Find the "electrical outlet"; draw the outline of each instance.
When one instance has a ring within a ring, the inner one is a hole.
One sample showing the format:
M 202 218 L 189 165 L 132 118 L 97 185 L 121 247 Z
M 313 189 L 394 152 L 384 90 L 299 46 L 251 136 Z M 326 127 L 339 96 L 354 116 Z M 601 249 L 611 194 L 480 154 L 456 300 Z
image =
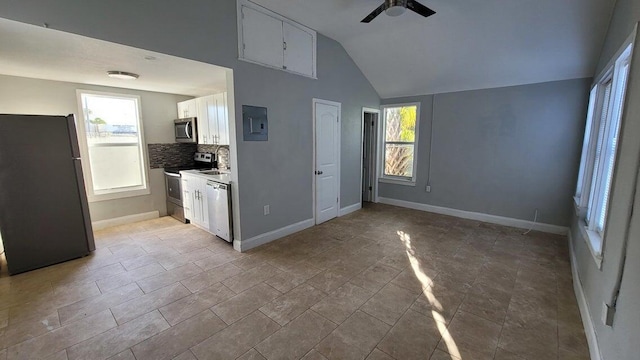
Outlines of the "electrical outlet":
M 270 214 L 270 205 L 265 205 L 264 208 L 264 214 L 265 216 Z
M 431 192 L 431 186 L 429 185 L 427 185 L 425 189 L 426 192 Z

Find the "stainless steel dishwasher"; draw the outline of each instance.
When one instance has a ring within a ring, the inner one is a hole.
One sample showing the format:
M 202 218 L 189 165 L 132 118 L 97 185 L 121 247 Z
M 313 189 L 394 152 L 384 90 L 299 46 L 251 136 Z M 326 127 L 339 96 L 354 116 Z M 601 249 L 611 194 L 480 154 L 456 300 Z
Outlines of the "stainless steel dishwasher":
M 231 201 L 230 190 L 231 184 L 224 184 L 209 180 L 206 187 L 208 207 L 209 217 L 209 228 L 215 235 L 229 242 L 233 241 L 232 230 Z

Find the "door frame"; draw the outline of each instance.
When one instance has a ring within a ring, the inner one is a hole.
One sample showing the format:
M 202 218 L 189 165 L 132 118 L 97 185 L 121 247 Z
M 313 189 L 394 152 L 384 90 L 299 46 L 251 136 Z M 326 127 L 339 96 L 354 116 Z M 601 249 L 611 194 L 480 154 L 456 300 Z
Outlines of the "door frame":
M 337 204 L 337 217 L 339 217 L 341 208 L 340 206 L 341 202 L 340 180 L 341 152 L 341 103 L 332 101 L 315 98 L 312 99 L 312 144 L 313 144 L 311 173 L 312 175 L 312 212 L 315 226 L 317 221 L 316 206 L 317 201 L 316 182 L 316 134 L 316 104 L 320 103 L 327 105 L 336 106 L 338 109 L 337 117 L 338 116 L 337 138 L 336 145 L 337 162 L 336 177 L 337 187 L 336 185 L 338 199 Z
M 364 165 L 363 161 L 364 149 L 365 113 L 373 113 L 377 114 L 373 128 L 374 128 L 376 133 L 371 135 L 370 140 L 374 142 L 374 153 L 369 155 L 373 157 L 373 166 L 370 170 L 370 178 L 373 173 L 372 189 L 372 202 L 378 203 L 377 169 L 378 165 L 378 124 L 380 119 L 381 111 L 380 109 L 364 107 L 363 106 L 361 114 L 361 139 L 360 160 L 360 194 L 361 198 L 360 203 L 363 204 L 362 196 L 363 190 L 363 169 Z

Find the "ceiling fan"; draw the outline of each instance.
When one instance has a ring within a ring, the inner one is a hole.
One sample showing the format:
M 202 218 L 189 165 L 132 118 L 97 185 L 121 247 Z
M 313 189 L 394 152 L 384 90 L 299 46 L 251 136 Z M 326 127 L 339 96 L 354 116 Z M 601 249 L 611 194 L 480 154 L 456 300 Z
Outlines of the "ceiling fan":
M 384 3 L 377 8 L 361 21 L 363 23 L 368 23 L 370 22 L 384 11 L 389 16 L 395 17 L 400 15 L 404 13 L 406 9 L 411 10 L 425 17 L 428 17 L 436 13 L 432 10 L 414 0 L 385 0 Z

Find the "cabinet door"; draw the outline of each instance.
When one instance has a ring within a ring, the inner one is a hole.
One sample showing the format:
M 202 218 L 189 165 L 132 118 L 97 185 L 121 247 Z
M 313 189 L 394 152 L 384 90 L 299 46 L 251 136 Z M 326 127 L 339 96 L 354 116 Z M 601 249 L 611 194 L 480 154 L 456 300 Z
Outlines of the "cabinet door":
M 188 110 L 188 106 L 186 102 L 185 100 L 185 102 L 181 102 L 177 103 L 177 118 L 185 118 L 189 116 L 187 116 Z
M 200 225 L 207 230 L 209 230 L 209 222 L 207 194 L 207 190 L 206 186 L 207 180 L 200 178 L 199 181 L 200 200 L 201 212 L 201 221 Z
M 218 145 L 229 145 L 229 125 L 228 114 L 227 97 L 227 93 L 226 92 L 215 95 L 217 115 L 217 137 L 216 137 Z
M 182 190 L 183 194 L 182 194 L 184 214 L 185 218 L 192 221 L 193 215 L 192 210 L 193 204 L 193 200 L 192 196 L 193 196 L 189 183 L 189 179 L 182 176 L 181 182 L 182 186 Z
M 208 128 L 209 132 L 210 144 L 217 144 L 217 135 L 218 131 L 216 103 L 214 95 L 204 97 L 206 104 L 207 113 L 208 119 Z
M 283 22 L 266 14 L 242 5 L 242 35 L 244 58 L 264 64 L 274 66 L 279 68 L 283 68 Z
M 191 222 L 197 225 L 202 226 L 203 219 L 202 198 L 202 194 L 199 188 L 196 183 L 193 189 L 192 194 L 193 204 L 192 213 L 192 217 Z M 194 182 L 198 182 L 195 179 Z
M 210 135 L 208 106 L 206 97 L 202 97 L 194 100 L 197 106 L 197 123 L 198 143 L 203 144 L 213 144 L 212 138 Z
M 202 97 L 196 99 L 197 108 L 198 138 L 200 144 L 216 144 L 217 122 L 216 118 L 217 114 L 215 101 L 213 95 Z
M 180 101 L 177 105 L 178 114 L 178 118 L 186 118 L 193 117 L 197 116 L 197 107 L 195 98 L 190 100 L 188 100 L 181 102 Z
M 305 31 L 287 23 L 283 23 L 283 32 L 285 48 L 284 53 L 284 68 L 290 71 L 310 76 L 314 76 L 313 71 L 313 36 Z

